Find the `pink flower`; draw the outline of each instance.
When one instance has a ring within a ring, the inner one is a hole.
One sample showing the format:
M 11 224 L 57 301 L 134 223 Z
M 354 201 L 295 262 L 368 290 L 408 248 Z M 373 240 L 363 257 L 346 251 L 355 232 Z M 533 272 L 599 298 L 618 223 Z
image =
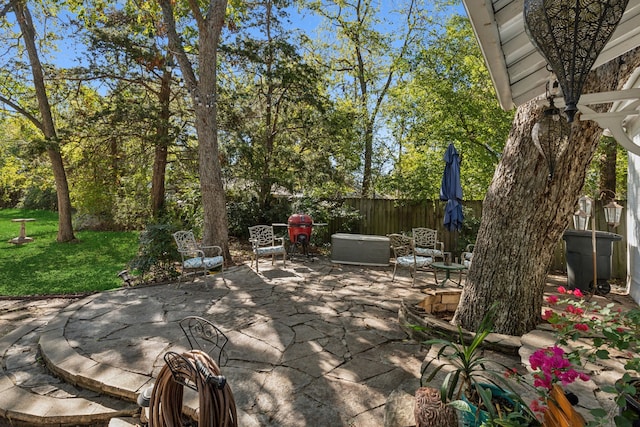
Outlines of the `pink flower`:
M 554 313 L 552 310 L 548 309 L 547 310 L 546 309 L 542 315 L 542 319 L 544 320 L 548 320 L 552 317 Z
M 583 314 L 584 314 L 584 309 L 580 308 L 582 307 L 577 307 L 571 304 L 569 304 L 565 309 L 566 312 L 580 316 Z
M 534 384 L 533 382 L 534 387 L 538 387 L 548 389 L 550 390 L 552 386 L 551 385 L 551 379 L 546 377 L 545 375 L 537 374 L 535 374 L 534 377 Z
M 558 297 L 555 295 L 549 295 L 547 298 L 547 302 L 553 305 L 557 303 L 558 301 Z
M 517 374 L 517 369 L 513 368 L 509 368 L 511 369 L 507 369 L 504 373 L 504 377 L 506 378 L 510 378 L 517 377 L 518 373 Z
M 535 412 L 544 413 L 547 409 L 546 405 L 544 405 L 543 401 L 540 397 L 540 399 L 533 400 L 530 405 L 530 409 Z
M 576 288 L 576 289 L 573 290 L 573 295 L 579 298 L 580 298 L 584 297 L 584 295 L 581 291 L 581 290 Z
M 533 386 L 550 390 L 554 383 L 560 382 L 564 385 L 567 385 L 579 378 L 585 381 L 589 379 L 588 375 L 579 372 L 571 367 L 571 363 L 565 356 L 564 350 L 557 346 L 537 349 L 529 358 L 530 365 L 534 371 L 538 371 L 533 374 L 534 381 Z
M 567 292 L 566 288 L 562 286 L 559 286 L 557 289 L 557 291 L 561 294 L 566 294 Z
M 574 329 L 585 332 L 589 330 L 589 326 L 587 324 L 581 323 L 577 323 L 574 325 Z

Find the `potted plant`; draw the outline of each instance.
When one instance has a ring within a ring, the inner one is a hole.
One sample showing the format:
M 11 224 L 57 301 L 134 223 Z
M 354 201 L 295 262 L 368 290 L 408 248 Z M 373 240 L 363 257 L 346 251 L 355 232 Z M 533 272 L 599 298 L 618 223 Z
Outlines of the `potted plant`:
M 512 379 L 505 377 L 505 372 L 512 371 L 511 368 L 493 360 L 489 360 L 483 353 L 482 345 L 493 329 L 494 308 L 492 308 L 484 318 L 472 339 L 466 343 L 462 328 L 458 327 L 457 341 L 442 339 L 432 339 L 424 342 L 428 346 L 440 346 L 436 356 L 424 365 L 421 374 L 421 382 L 429 383 L 435 379 L 438 373 L 446 367 L 448 371 L 440 387 L 440 393 L 442 401 L 457 407 L 466 426 L 480 426 L 480 424 L 510 426 L 535 426 L 539 424 L 530 409 L 512 389 Z

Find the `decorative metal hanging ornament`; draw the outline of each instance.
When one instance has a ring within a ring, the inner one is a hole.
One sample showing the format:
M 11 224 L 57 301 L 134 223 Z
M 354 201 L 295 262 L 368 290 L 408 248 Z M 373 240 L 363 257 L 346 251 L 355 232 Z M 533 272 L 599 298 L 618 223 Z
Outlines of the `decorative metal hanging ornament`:
M 532 138 L 536 147 L 546 160 L 549 172 L 549 181 L 553 178 L 556 163 L 558 158 L 563 154 L 567 147 L 571 131 L 571 127 L 560 111 L 554 104 L 553 97 L 548 97 L 550 105 L 545 108 L 542 119 L 534 125 L 532 132 Z
M 586 77 L 620 21 L 628 4 L 628 0 L 524 0 L 524 23 L 527 34 L 534 45 L 542 54 L 555 73 L 562 89 L 566 106 L 565 111 L 569 122 L 573 121 Z

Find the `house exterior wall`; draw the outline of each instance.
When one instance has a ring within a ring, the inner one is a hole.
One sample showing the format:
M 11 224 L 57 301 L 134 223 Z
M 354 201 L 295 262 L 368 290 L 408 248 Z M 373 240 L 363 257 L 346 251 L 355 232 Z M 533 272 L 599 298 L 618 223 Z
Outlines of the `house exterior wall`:
M 626 211 L 627 219 L 627 245 L 628 267 L 628 279 L 627 284 L 630 295 L 636 302 L 640 304 L 640 227 L 638 226 L 640 223 L 640 157 L 632 153 L 628 153 L 628 162 L 627 207 Z M 640 134 L 636 134 L 634 139 L 636 144 L 640 143 Z

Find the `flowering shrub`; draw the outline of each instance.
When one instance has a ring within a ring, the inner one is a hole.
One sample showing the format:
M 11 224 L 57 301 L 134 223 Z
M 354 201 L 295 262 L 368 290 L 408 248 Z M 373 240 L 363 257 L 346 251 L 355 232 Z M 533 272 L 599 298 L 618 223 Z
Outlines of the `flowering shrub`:
M 636 308 L 623 313 L 621 308 L 615 308 L 615 303 L 609 303 L 603 306 L 585 297 L 579 289 L 569 290 L 559 286 L 558 293 L 562 296 L 550 295 L 545 299 L 552 308 L 544 311 L 542 318 L 550 324 L 556 334 L 557 344 L 566 345 L 581 339 L 589 339 L 593 345 L 588 347 L 580 347 L 569 353 L 556 346 L 549 349 L 538 350 L 531 357 L 530 362 L 533 369 L 539 369 L 540 373 L 534 374 L 536 387 L 545 388 L 554 382 L 575 381 L 576 378 L 589 379 L 586 375 L 579 373 L 571 368 L 572 361 L 576 366 L 586 361 L 594 362 L 598 359 L 609 359 L 613 348 L 623 353 L 619 356 L 625 359 L 625 370 L 640 372 L 640 357 L 637 352 L 640 342 L 640 309 Z M 617 394 L 616 401 L 620 406 L 624 406 L 624 398 L 620 393 L 635 390 L 627 385 L 632 379 L 628 373 L 622 377 L 620 387 L 603 387 L 603 391 Z M 635 416 L 624 412 L 621 416 L 614 416 L 616 426 L 631 425 L 629 421 Z M 609 415 L 602 409 L 595 409 L 590 412 L 595 416 L 596 422 L 589 425 L 597 425 L 598 420 L 606 421 Z
M 551 308 L 544 311 L 542 317 L 551 326 L 556 338 L 555 345 L 537 350 L 530 356 L 529 361 L 533 372 L 530 377 L 520 375 L 516 369 L 507 369 L 503 376 L 510 381 L 532 385 L 540 396 L 523 409 L 526 416 L 519 415 L 518 411 L 502 414 L 483 423 L 481 427 L 512 427 L 541 425 L 544 419 L 544 414 L 552 405 L 557 409 L 558 396 L 565 392 L 561 388 L 579 380 L 588 382 L 589 376 L 580 369 L 585 363 L 609 358 L 613 349 L 621 351 L 627 371 L 640 372 L 640 357 L 637 352 L 640 342 L 640 307 L 623 312 L 615 307 L 615 303 L 608 303 L 604 307 L 584 296 L 579 289 L 569 290 L 563 287 L 558 287 L 559 296 L 551 295 L 545 299 Z M 601 407 L 590 410 L 593 419 L 586 424 L 587 427 L 610 426 L 612 419 L 617 427 L 632 427 L 632 422 L 638 418 L 630 410 L 614 416 Z M 636 389 L 632 377 L 629 373 L 625 373 L 615 387 L 602 387 L 603 391 L 617 394 L 616 401 L 620 407 L 625 406 L 625 399 L 622 393 L 633 394 Z M 519 402 L 526 406 L 521 396 L 517 396 Z M 640 381 L 636 387 L 640 390 Z M 567 351 L 570 347 L 575 350 Z
M 586 382 L 591 378 L 587 375 L 572 368 L 572 362 L 567 358 L 563 349 L 557 346 L 554 346 L 543 349 L 539 349 L 530 356 L 529 361 L 533 370 L 539 370 L 533 374 L 534 380 L 534 387 L 545 389 L 550 391 L 553 385 L 559 382 L 564 386 L 572 383 L 578 378 Z
M 596 302 L 588 300 L 579 289 L 569 290 L 559 286 L 558 292 L 566 297 L 560 299 L 554 295 L 547 296 L 547 303 L 557 310 L 547 309 L 542 316 L 554 329 L 559 344 L 566 344 L 570 341 L 576 341 L 581 338 L 590 338 L 593 343 L 592 349 L 580 351 L 580 356 L 590 361 L 597 359 L 608 359 L 610 354 L 608 347 L 612 347 L 625 353 L 627 361 L 626 369 L 635 370 L 638 365 L 637 354 L 632 353 L 637 349 L 640 339 L 640 309 L 635 309 L 623 313 L 621 308 L 614 309 L 615 303 L 609 303 L 603 307 Z
M 534 380 L 533 385 L 538 391 L 540 395 L 539 399 L 532 402 L 530 406 L 531 410 L 536 413 L 542 418 L 542 415 L 547 408 L 546 403 L 550 395 L 554 385 L 559 383 L 565 386 L 572 383 L 578 379 L 587 382 L 590 378 L 588 375 L 573 368 L 573 363 L 563 349 L 557 346 L 553 346 L 536 350 L 529 358 L 530 366 L 534 370 L 533 377 Z

